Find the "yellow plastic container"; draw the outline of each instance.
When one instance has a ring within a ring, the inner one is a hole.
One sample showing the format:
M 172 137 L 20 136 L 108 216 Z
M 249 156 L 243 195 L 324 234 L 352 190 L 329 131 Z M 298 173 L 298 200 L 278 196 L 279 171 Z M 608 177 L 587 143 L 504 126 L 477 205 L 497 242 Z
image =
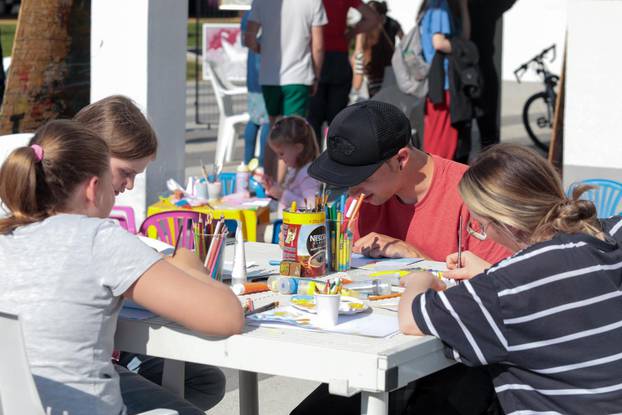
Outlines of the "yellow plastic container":
M 283 211 L 283 232 L 284 236 L 283 251 L 281 271 L 282 275 L 306 277 L 318 277 L 326 274 L 326 232 L 325 223 L 326 221 L 325 212 L 293 212 Z M 300 275 L 296 275 L 299 271 Z

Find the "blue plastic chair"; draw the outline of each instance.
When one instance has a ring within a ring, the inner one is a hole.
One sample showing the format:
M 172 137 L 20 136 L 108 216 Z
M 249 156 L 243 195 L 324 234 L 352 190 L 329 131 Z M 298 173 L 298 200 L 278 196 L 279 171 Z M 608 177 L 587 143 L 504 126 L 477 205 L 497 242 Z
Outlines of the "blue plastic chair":
M 273 227 L 272 244 L 278 244 L 279 242 L 279 236 L 283 222 L 282 219 L 278 219 L 273 223 L 274 229 Z
M 234 172 L 224 172 L 219 174 L 219 179 L 222 184 L 223 195 L 227 195 L 232 193 L 235 191 L 236 173 Z M 256 196 L 262 198 L 266 197 L 265 188 L 251 176 L 249 183 L 250 193 L 254 192 Z
M 597 186 L 597 188 L 585 192 L 581 197 L 582 199 L 592 201 L 597 209 L 597 216 L 600 218 L 605 218 L 622 213 L 619 209 L 620 202 L 622 199 L 622 184 L 616 181 L 604 179 L 586 179 L 586 180 L 575 182 L 570 185 L 567 191 L 567 196 L 571 198 L 573 189 L 577 186 L 584 184 Z

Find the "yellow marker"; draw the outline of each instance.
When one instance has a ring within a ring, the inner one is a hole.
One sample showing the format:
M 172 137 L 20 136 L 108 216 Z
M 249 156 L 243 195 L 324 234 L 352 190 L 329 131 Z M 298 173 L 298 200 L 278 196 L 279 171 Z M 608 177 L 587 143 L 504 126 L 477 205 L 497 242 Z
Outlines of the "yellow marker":
M 387 270 L 385 271 L 380 271 L 370 274 L 370 277 L 396 277 L 396 276 L 401 278 L 402 277 L 409 274 L 410 272 L 406 270 Z
M 341 271 L 341 216 L 341 212 L 337 212 L 337 223 L 335 223 L 335 236 L 336 240 L 335 241 L 335 245 L 337 248 L 337 264 L 336 271 Z
M 291 205 L 290 210 L 291 213 L 295 213 L 297 210 L 297 208 L 296 201 L 293 201 Z

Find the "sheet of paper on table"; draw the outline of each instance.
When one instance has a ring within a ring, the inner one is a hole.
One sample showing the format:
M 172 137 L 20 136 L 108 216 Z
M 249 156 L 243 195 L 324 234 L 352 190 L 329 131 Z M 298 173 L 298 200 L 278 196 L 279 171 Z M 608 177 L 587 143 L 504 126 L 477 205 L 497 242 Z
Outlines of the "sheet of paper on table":
M 144 243 L 160 253 L 164 255 L 170 255 L 174 252 L 174 247 L 164 242 L 160 241 L 156 239 L 150 238 L 144 236 L 138 235 L 139 240 L 140 240 Z
M 279 274 L 279 268 L 274 266 L 270 266 L 262 267 L 251 261 L 246 262 L 247 279 L 255 279 L 266 278 L 272 275 Z M 233 261 L 225 261 L 223 265 L 223 280 L 231 279 L 231 277 L 233 266 Z
M 373 271 L 392 270 L 407 269 L 422 261 L 422 258 L 371 258 L 363 256 L 364 255 L 353 253 L 351 259 L 351 266 L 354 268 L 358 268 Z
M 247 316 L 247 323 L 253 325 L 267 327 L 276 327 L 283 328 L 302 329 L 335 333 L 360 335 L 362 336 L 384 338 L 389 337 L 398 333 L 399 329 L 398 318 L 394 315 L 389 315 L 378 313 L 371 313 L 367 312 L 353 315 L 340 315 L 338 323 L 336 326 L 329 328 L 321 328 L 315 323 L 317 315 L 298 310 L 290 306 L 283 306 L 261 313 Z
M 446 263 L 438 261 L 425 260 L 421 258 L 372 258 L 366 257 L 360 254 L 352 254 L 351 265 L 353 268 L 357 268 L 372 271 L 400 270 L 415 269 L 421 269 L 435 271 L 447 271 Z
M 259 208 L 266 207 L 270 205 L 271 199 L 269 198 L 256 198 L 242 203 L 243 208 L 244 207 L 255 207 Z
M 421 260 L 414 265 L 414 268 L 435 271 L 444 272 L 448 271 L 448 269 L 445 262 L 426 260 Z

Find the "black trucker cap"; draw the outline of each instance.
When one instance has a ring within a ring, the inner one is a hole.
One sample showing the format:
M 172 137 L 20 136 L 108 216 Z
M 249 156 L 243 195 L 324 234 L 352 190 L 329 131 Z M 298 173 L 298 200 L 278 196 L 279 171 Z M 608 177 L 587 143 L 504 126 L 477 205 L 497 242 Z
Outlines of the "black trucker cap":
M 408 119 L 399 108 L 390 104 L 372 100 L 354 104 L 345 108 L 336 115 L 329 127 L 327 138 L 327 149 L 311 165 L 308 170 L 310 176 L 322 182 L 338 187 L 352 187 L 362 182 L 372 175 L 382 164 L 386 160 L 392 157 L 411 141 L 411 127 Z

